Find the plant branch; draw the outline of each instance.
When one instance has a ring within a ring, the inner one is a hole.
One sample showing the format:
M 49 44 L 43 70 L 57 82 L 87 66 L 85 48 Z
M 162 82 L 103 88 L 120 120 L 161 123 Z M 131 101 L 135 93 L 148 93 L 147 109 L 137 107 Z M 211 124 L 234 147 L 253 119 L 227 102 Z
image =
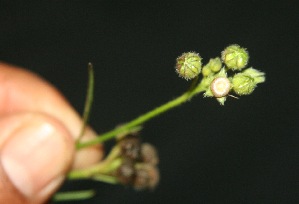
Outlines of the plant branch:
M 204 91 L 207 87 L 202 83 L 201 83 L 192 89 L 190 89 L 186 92 L 180 96 L 156 108 L 142 115 L 123 125 L 105 133 L 98 137 L 92 140 L 86 142 L 78 143 L 76 146 L 77 149 L 79 149 L 100 143 L 104 142 L 115 137 L 115 135 L 122 133 L 122 132 L 130 130 L 130 129 L 140 125 L 149 120 L 185 102 L 189 100 L 194 96 L 199 93 Z

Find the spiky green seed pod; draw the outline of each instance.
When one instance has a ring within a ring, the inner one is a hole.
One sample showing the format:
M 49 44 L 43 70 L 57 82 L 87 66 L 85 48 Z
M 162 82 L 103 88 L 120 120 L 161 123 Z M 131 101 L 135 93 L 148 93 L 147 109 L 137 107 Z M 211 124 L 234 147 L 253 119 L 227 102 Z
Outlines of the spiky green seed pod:
M 238 94 L 239 95 L 248 95 L 252 93 L 256 87 L 258 83 L 261 83 L 265 81 L 265 78 L 264 73 L 252 68 L 249 68 L 244 71 L 233 76 L 232 83 L 234 92 Z
M 224 49 L 226 50 L 222 51 L 221 57 L 223 62 L 224 62 L 228 69 L 236 70 L 240 70 L 244 68 L 247 64 L 249 59 L 249 55 L 245 48 L 239 47 L 241 46 L 234 44 L 236 45 L 231 45 Z
M 187 52 L 189 53 L 184 53 L 179 57 L 177 58 L 176 63 L 176 71 L 179 75 L 181 77 L 187 80 L 192 79 L 199 75 L 201 71 L 202 65 L 201 61 L 202 59 L 198 53 L 192 52 Z

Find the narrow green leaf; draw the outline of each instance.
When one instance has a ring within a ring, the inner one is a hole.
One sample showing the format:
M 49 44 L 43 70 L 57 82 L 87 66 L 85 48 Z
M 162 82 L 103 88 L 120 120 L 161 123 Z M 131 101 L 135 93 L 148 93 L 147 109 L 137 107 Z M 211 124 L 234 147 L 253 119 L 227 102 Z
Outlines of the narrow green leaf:
M 94 88 L 94 74 L 93 67 L 92 63 L 88 63 L 88 81 L 86 98 L 85 103 L 83 114 L 83 123 L 80 134 L 77 140 L 77 143 L 79 143 L 83 135 L 87 124 L 89 119 L 91 108 L 93 102 Z

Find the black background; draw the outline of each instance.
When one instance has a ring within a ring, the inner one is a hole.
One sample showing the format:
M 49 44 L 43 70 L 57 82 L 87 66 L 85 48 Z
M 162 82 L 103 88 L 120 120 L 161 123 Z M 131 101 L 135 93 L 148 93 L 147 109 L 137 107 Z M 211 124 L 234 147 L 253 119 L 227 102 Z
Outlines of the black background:
M 198 96 L 190 102 L 147 123 L 142 133 L 143 140 L 152 143 L 159 149 L 161 178 L 160 184 L 154 192 L 136 192 L 129 188 L 94 182 L 71 182 L 64 185 L 64 190 L 88 188 L 96 188 L 99 193 L 91 200 L 76 203 L 274 203 L 298 203 L 298 118 L 298 68 L 298 6 L 292 1 L 200 1 L 194 2 L 186 1 L 72 1 L 53 0 L 36 3 L 29 3 L 25 1 L 0 1 L 0 60 L 26 68 L 37 73 L 60 89 L 78 111 L 82 113 L 87 79 L 87 62 L 93 62 L 95 67 L 95 99 L 90 123 L 98 133 L 107 131 L 116 125 L 127 121 L 183 93 L 188 88 L 189 83 L 178 77 L 174 71 L 175 58 L 183 52 L 190 51 L 200 52 L 205 64 L 209 58 L 218 56 L 225 46 L 236 43 L 247 48 L 251 56 L 249 65 L 266 73 L 267 81 L 256 89 L 252 95 L 242 97 L 238 100 L 229 97 L 223 108 L 214 99 Z

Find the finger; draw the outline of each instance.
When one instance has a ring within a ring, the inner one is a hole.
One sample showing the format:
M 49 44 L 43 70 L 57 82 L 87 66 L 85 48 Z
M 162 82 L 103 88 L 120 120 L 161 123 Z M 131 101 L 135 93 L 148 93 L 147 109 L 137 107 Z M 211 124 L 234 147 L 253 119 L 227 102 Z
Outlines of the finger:
M 16 113 L 18 114 L 3 115 L 0 119 L 0 179 L 0 199 L 1 203 L 43 203 L 55 192 L 63 180 L 72 163 L 74 152 L 73 138 L 68 130 L 58 121 L 49 115 L 37 113 Z
M 51 85 L 34 74 L 19 68 L 0 63 L 0 114 L 12 113 L 21 111 L 40 112 L 51 115 L 63 123 L 75 140 L 81 132 L 82 121 L 79 115 L 75 112 L 71 106 L 59 92 Z M 100 146 L 83 149 L 76 153 L 76 156 L 74 164 L 74 168 L 79 168 L 87 166 L 101 160 L 103 152 L 102 146 Z M 87 130 L 82 140 L 86 140 L 95 137 L 95 133 L 90 129 Z

